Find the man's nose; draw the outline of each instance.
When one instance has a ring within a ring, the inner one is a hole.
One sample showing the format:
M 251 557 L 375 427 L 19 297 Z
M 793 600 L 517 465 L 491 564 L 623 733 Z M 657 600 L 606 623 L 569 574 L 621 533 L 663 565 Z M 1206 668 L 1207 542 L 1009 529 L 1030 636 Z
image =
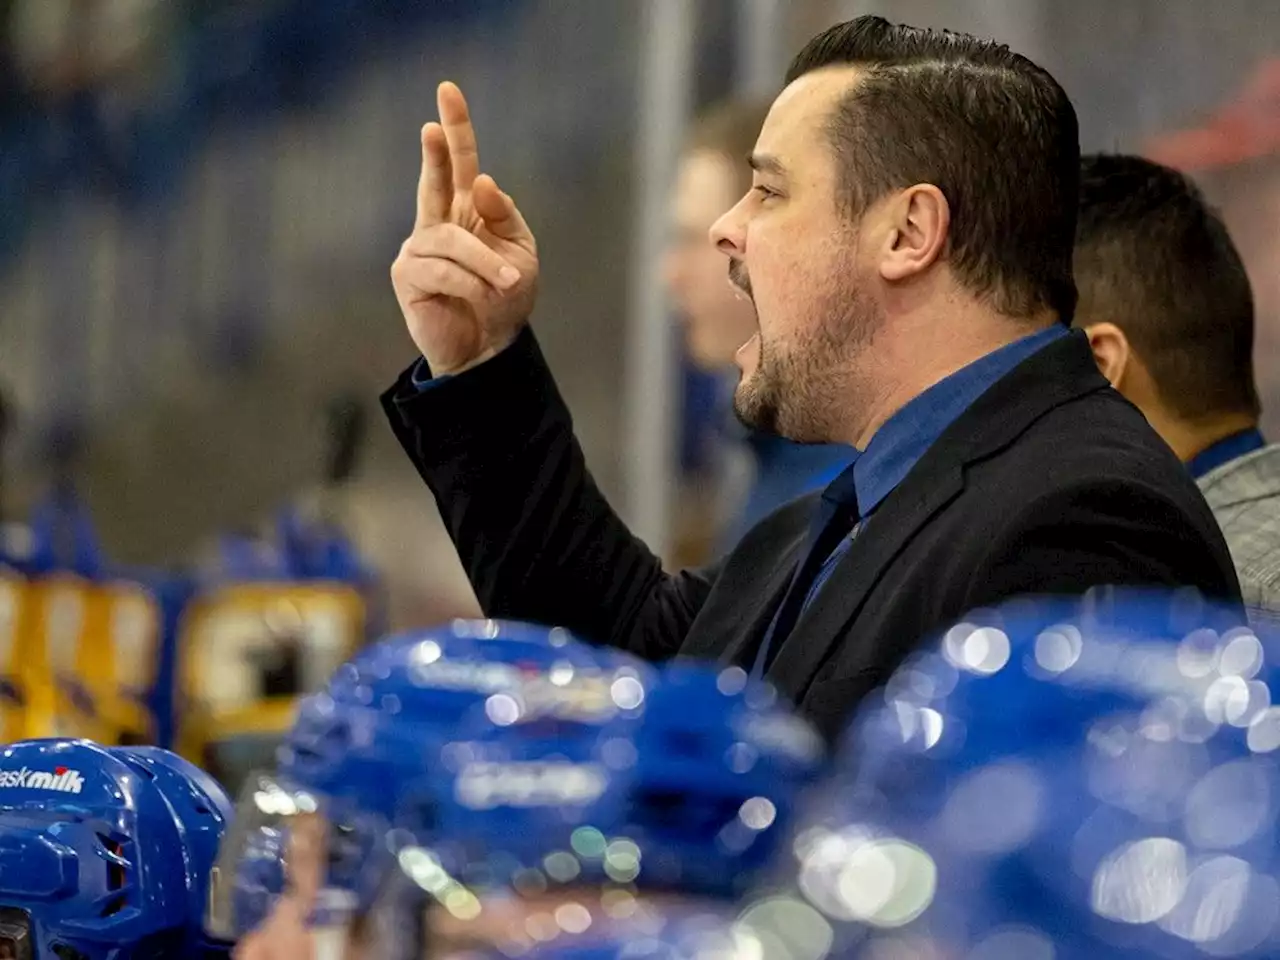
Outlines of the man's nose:
M 747 218 L 744 209 L 741 201 L 720 217 L 712 226 L 709 232 L 709 239 L 716 248 L 731 258 L 740 258 L 745 252 Z

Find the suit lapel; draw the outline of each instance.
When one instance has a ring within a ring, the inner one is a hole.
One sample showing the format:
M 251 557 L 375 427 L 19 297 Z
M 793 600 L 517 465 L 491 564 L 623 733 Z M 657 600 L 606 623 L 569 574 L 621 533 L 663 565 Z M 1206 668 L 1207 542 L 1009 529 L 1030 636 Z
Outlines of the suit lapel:
M 963 489 L 962 472 L 956 466 L 941 472 L 916 469 L 860 529 L 852 547 L 834 568 L 830 578 L 808 609 L 802 613 L 790 635 L 785 638 L 768 673 L 768 679 L 797 702 L 802 697 L 822 664 L 826 661 L 886 569 L 922 526 Z
M 727 562 L 736 566 L 744 562 L 753 563 L 767 562 L 767 570 L 750 578 L 751 595 L 744 595 L 732 585 L 741 582 L 738 571 L 727 566 L 718 579 L 718 586 L 696 620 L 679 652 L 680 656 L 742 664 L 746 653 L 755 649 L 771 621 L 794 577 L 797 565 L 804 554 L 809 534 L 806 529 L 801 528 L 766 556 L 760 551 L 748 557 L 736 550 Z M 813 497 L 813 509 L 817 509 L 817 498 Z

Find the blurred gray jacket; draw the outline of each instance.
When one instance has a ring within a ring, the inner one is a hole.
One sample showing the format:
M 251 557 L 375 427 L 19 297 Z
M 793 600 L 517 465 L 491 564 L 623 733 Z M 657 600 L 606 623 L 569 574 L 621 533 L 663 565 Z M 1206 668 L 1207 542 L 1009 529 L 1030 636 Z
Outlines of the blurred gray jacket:
M 1280 444 L 1272 444 L 1223 464 L 1200 478 L 1198 483 L 1222 530 L 1236 568 L 1245 605 L 1273 621 L 1280 622 Z

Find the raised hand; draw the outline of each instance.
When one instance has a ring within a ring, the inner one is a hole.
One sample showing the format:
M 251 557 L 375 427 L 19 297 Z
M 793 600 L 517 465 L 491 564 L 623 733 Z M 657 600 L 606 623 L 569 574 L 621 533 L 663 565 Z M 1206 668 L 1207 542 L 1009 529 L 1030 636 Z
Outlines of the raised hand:
M 283 894 L 276 899 L 266 919 L 259 927 L 240 939 L 233 951 L 232 960 L 322 960 L 329 957 L 361 957 L 354 944 L 350 944 L 348 931 L 344 925 L 328 922 L 315 926 L 311 921 L 325 877 L 328 849 L 329 824 L 315 813 L 294 817 L 289 826 L 288 850 L 285 860 L 287 886 Z
M 515 204 L 490 176 L 480 174 L 477 143 L 464 96 L 456 85 L 447 81 L 438 88 L 437 99 L 440 123 L 429 123 L 421 130 L 422 160 L 415 226 L 391 268 L 392 282 L 411 336 L 435 376 L 455 374 L 486 360 L 507 346 L 527 322 L 537 294 L 538 268 L 536 241 Z

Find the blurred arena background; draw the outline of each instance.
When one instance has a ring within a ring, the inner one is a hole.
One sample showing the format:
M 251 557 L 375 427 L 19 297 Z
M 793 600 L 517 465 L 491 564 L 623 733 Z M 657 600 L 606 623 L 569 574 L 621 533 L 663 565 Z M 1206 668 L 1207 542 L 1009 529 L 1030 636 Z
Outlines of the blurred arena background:
M 713 442 L 705 377 L 689 369 L 657 279 L 672 165 L 690 114 L 732 92 L 771 92 L 797 46 L 828 23 L 866 12 L 997 36 L 1051 68 L 1077 101 L 1084 148 L 1147 151 L 1195 171 L 1222 205 L 1249 262 L 1261 314 L 1257 364 L 1272 433 L 1280 429 L 1280 4 L 1268 0 L 878 0 L 2 0 L 0 23 L 0 381 L 12 409 L 1 483 L 5 516 L 19 519 L 61 474 L 75 479 L 114 561 L 166 566 L 193 559 L 217 532 L 251 525 L 322 484 L 325 406 L 336 396 L 358 394 L 369 401 L 368 446 L 341 505 L 345 525 L 385 582 L 394 627 L 473 612 L 473 598 L 427 496 L 375 411 L 376 396 L 411 355 L 386 272 L 411 222 L 420 124 L 433 115 L 435 82 L 455 78 L 471 98 L 484 164 L 518 200 L 540 239 L 545 285 L 535 323 L 600 484 L 642 535 L 673 563 L 705 554 L 704 477 Z

